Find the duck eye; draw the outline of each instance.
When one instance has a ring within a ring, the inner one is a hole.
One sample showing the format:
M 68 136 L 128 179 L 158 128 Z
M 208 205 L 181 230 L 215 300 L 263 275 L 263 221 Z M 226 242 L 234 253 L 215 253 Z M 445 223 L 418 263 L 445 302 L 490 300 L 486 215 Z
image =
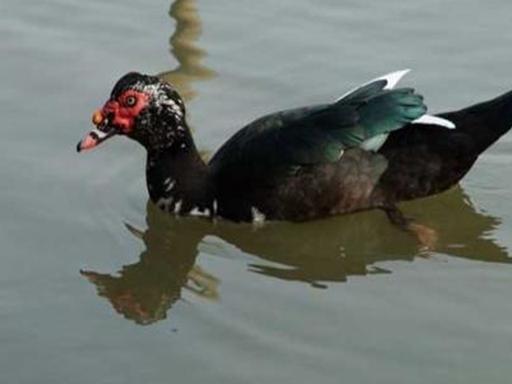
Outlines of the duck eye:
M 124 104 L 128 107 L 132 107 L 136 104 L 136 100 L 137 101 L 135 96 L 127 96 L 125 99 Z

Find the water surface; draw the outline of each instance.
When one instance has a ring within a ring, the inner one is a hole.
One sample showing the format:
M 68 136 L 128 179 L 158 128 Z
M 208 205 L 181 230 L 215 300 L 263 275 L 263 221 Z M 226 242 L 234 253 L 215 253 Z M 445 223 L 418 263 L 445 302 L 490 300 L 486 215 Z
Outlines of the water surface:
M 131 69 L 160 75 L 176 85 L 187 101 L 191 123 L 198 145 L 207 157 L 241 126 L 262 114 L 280 109 L 331 100 L 358 84 L 384 73 L 407 67 L 415 69 L 404 82 L 423 92 L 432 112 L 457 108 L 495 96 L 512 88 L 509 22 L 512 6 L 508 1 L 348 1 L 193 1 L 34 1 L 6 0 L 0 4 L 0 51 L 2 138 L 0 145 L 1 208 L 0 237 L 2 248 L 0 275 L 0 383 L 313 383 L 509 383 L 512 372 L 511 238 L 512 222 L 510 154 L 512 137 L 508 134 L 482 156 L 460 186 L 438 196 L 402 205 L 405 212 L 439 232 L 439 244 L 435 251 L 423 251 L 413 238 L 390 225 L 381 212 L 369 212 L 303 224 L 269 223 L 261 227 L 163 216 L 147 200 L 144 178 L 144 152 L 136 144 L 120 138 L 82 157 L 73 152 L 76 142 L 89 128 L 90 113 L 103 103 L 116 79 Z

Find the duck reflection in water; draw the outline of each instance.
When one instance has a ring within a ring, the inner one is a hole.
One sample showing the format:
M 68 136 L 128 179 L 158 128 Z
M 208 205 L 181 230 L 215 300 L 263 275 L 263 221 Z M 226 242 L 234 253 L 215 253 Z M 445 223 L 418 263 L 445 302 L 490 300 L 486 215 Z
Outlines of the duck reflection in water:
M 429 255 L 419 248 L 414 238 L 385 223 L 386 217 L 370 212 L 305 223 L 270 222 L 260 226 L 248 224 L 237 224 L 225 221 L 212 222 L 201 218 L 176 218 L 165 214 L 148 202 L 147 209 L 147 229 L 143 232 L 128 224 L 129 231 L 144 241 L 145 249 L 137 263 L 123 267 L 118 275 L 105 274 L 89 271 L 81 271 L 96 287 L 99 295 L 108 299 L 118 313 L 140 324 L 149 324 L 165 318 L 167 312 L 183 295 L 183 289 L 206 298 L 215 299 L 219 294 L 219 280 L 195 264 L 201 243 L 208 243 L 213 239 L 225 241 L 249 256 L 248 270 L 282 280 L 305 282 L 316 288 L 325 288 L 329 283 L 346 281 L 348 276 L 390 272 L 377 266 L 379 262 L 397 260 L 412 261 L 417 257 Z M 441 195 L 408 205 L 406 210 L 420 217 L 441 234 L 436 251 L 452 256 L 491 262 L 510 263 L 510 258 L 505 249 L 489 237 L 499 223 L 498 219 L 476 211 L 459 186 Z
M 146 250 L 141 253 L 139 262 L 124 266 L 117 276 L 89 271 L 81 271 L 82 275 L 96 285 L 99 295 L 108 298 L 115 310 L 119 313 L 139 324 L 149 324 L 162 319 L 166 317 L 166 313 L 176 301 L 181 298 L 183 289 L 188 290 L 207 299 L 216 299 L 218 295 L 218 280 L 204 271 L 195 262 L 198 244 L 204 236 L 204 228 L 198 220 L 169 220 L 148 202 L 147 213 L 148 230 L 142 232 L 130 225 L 126 225 L 129 231 L 144 242 Z
M 197 96 L 197 92 L 193 89 L 192 84 L 197 81 L 202 81 L 209 80 L 217 75 L 213 70 L 202 64 L 203 58 L 207 55 L 205 51 L 196 45 L 196 43 L 201 34 L 201 21 L 195 0 L 176 0 L 172 5 L 169 13 L 170 17 L 174 19 L 176 23 L 175 31 L 170 38 L 170 48 L 172 56 L 177 60 L 178 66 L 171 70 L 159 74 L 158 77 L 173 85 L 178 90 L 184 101 L 189 101 Z

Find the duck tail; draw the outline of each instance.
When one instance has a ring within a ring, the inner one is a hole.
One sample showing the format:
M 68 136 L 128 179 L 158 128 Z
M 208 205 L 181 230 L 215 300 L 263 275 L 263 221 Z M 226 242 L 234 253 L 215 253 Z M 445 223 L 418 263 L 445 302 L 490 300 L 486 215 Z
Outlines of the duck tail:
M 488 101 L 474 105 L 458 111 L 438 115 L 453 122 L 456 126 L 456 131 L 467 133 L 472 139 L 479 154 L 483 152 L 503 135 L 511 129 L 512 125 L 512 90 L 500 96 Z

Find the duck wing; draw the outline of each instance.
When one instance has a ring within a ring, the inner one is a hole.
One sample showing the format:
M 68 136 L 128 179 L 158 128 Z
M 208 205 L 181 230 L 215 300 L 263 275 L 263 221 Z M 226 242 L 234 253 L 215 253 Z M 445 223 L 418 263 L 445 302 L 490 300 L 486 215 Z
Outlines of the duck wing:
M 255 173 L 265 173 L 293 169 L 298 166 L 313 165 L 338 161 L 347 149 L 358 147 L 369 150 L 378 150 L 372 147 L 384 143 L 374 138 L 385 137 L 388 133 L 402 128 L 425 114 L 427 108 L 423 102 L 423 97 L 410 88 L 391 89 L 406 72 L 401 71 L 374 80 L 348 93 L 332 103 L 277 112 L 258 119 L 241 129 L 224 144 L 211 159 L 210 164 L 214 174 L 243 174 L 247 177 L 254 177 Z

